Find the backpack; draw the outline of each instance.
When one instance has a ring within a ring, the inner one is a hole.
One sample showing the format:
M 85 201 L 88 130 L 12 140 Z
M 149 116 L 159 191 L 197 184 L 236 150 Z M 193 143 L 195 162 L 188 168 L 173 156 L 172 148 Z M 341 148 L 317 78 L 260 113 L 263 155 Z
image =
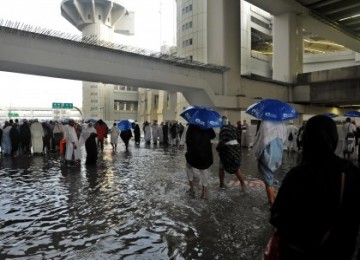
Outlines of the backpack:
M 288 137 L 288 141 L 292 141 L 293 139 L 293 135 L 291 131 Z

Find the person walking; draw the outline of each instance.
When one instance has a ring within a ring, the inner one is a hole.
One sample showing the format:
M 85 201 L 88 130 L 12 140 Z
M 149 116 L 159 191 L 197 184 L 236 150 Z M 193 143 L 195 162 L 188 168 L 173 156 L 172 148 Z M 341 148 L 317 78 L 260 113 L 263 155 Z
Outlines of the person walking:
M 283 153 L 283 149 L 284 143 L 287 138 L 287 131 L 286 127 L 283 122 L 271 121 L 262 121 L 259 128 L 258 132 L 255 138 L 253 149 L 257 162 L 258 170 L 265 184 L 266 191 L 268 199 L 270 205 L 272 205 L 275 199 L 274 178 L 275 171 L 281 166 Z
M 188 191 L 189 194 L 193 196 L 195 195 L 194 184 L 194 169 L 199 170 L 200 174 L 200 185 L 202 186 L 202 190 L 200 198 L 205 199 L 207 195 L 208 180 L 209 176 L 209 172 L 208 168 L 213 164 L 213 160 L 212 145 L 211 140 L 215 138 L 216 134 L 212 128 L 208 129 L 202 128 L 198 126 L 190 124 L 187 130 L 186 135 L 186 144 L 187 150 L 185 154 L 186 162 L 186 172 L 189 183 L 190 188 Z
M 296 141 L 296 137 L 298 133 L 298 128 L 295 126 L 294 125 L 292 119 L 289 123 L 289 125 L 287 127 L 287 141 L 286 139 L 287 147 L 287 151 L 289 152 L 293 152 L 295 151 Z
M 271 210 L 270 222 L 275 228 L 279 238 L 280 259 L 289 259 L 293 260 L 306 259 L 322 259 L 351 260 L 354 252 L 356 240 L 359 228 L 360 216 L 360 170 L 351 162 L 336 155 L 335 151 L 338 143 L 338 134 L 335 122 L 330 118 L 324 115 L 318 115 L 309 119 L 305 127 L 303 138 L 304 139 L 302 162 L 287 173 L 280 187 L 276 198 Z
M 134 133 L 135 145 L 140 145 L 140 142 L 141 134 L 139 125 L 137 121 L 136 120 L 133 124 L 132 122 L 132 128 L 134 129 Z
M 119 134 L 120 132 L 118 128 L 116 123 L 115 122 L 110 130 L 110 142 L 112 146 L 114 152 L 115 151 L 117 150 L 117 146 Z
M 73 119 L 69 119 L 69 124 L 64 127 L 64 137 L 66 140 L 66 149 L 65 154 L 66 166 L 71 166 L 71 162 L 74 160 L 80 166 L 81 152 L 79 145 L 79 141 L 75 128 L 75 123 Z
M 344 138 L 343 145 L 343 157 L 347 159 L 350 159 L 351 154 L 354 152 L 355 148 L 355 139 L 356 127 L 353 123 L 352 125 L 351 118 L 349 117 L 347 117 L 343 126 L 343 134 Z
M 30 126 L 31 135 L 31 139 L 33 151 L 34 156 L 35 155 L 40 155 L 43 151 L 43 138 L 45 134 L 43 128 L 42 124 L 37 120 L 39 119 L 34 119 Z
M 83 128 L 83 130 L 81 134 L 82 139 L 85 144 L 86 154 L 86 159 L 85 164 L 88 165 L 95 165 L 97 162 L 97 156 L 98 158 L 97 151 L 97 139 L 96 141 L 97 136 L 97 132 L 92 123 L 90 121 L 87 126 Z
M 60 142 L 63 138 L 64 134 L 63 124 L 61 122 L 55 121 L 54 124 L 53 133 L 53 137 L 54 147 L 55 151 L 59 151 L 60 149 Z
M 133 135 L 132 134 L 131 128 L 121 131 L 120 136 L 124 143 L 126 148 L 126 151 L 128 151 L 129 140 L 130 140 Z
M 238 129 L 234 126 L 230 124 L 226 116 L 222 116 L 223 126 L 220 131 L 219 136 L 219 142 L 216 149 L 219 154 L 220 159 L 219 166 L 219 172 L 220 188 L 225 189 L 224 179 L 225 177 L 225 171 L 230 174 L 235 174 L 240 182 L 242 191 L 245 191 L 245 178 L 240 168 L 241 162 L 241 154 L 240 137 Z
M 101 118 L 97 123 L 96 127 L 95 128 L 97 132 L 98 146 L 99 149 L 100 147 L 100 151 L 103 152 L 104 148 L 104 141 L 107 137 L 108 129 L 105 123 Z
M 145 143 L 146 145 L 150 145 L 151 141 L 151 127 L 149 122 L 146 121 L 145 120 L 143 129 L 144 133 L 144 137 Z

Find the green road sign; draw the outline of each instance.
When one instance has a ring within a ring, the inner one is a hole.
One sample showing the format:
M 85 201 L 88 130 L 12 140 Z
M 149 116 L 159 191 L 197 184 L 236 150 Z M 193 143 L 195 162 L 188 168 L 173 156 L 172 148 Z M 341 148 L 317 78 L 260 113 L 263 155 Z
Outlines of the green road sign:
M 52 105 L 52 109 L 73 109 L 73 103 L 61 103 L 53 102 Z
M 8 117 L 19 117 L 19 114 L 18 113 L 10 112 L 8 113 Z

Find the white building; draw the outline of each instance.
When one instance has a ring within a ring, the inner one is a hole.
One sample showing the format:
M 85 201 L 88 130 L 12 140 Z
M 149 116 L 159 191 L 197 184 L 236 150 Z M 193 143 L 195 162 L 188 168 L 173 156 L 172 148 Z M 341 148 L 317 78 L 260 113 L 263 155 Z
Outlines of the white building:
M 118 33 L 126 35 L 134 35 L 134 13 L 129 11 L 119 2 L 115 0 L 85 0 L 81 1 L 71 0 L 63 0 L 61 4 L 61 15 L 82 32 L 83 37 L 92 38 L 101 41 L 112 42 L 114 33 Z M 110 121 L 124 119 L 137 119 L 138 111 L 138 93 L 137 89 L 130 86 L 123 86 L 108 84 L 104 84 L 100 82 L 83 82 L 83 100 L 82 111 L 84 119 L 91 118 L 108 120 Z

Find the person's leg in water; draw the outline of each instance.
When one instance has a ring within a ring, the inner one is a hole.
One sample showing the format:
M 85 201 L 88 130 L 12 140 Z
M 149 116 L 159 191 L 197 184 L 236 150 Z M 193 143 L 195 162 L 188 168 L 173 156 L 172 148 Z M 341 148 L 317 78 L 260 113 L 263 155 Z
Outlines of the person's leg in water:
M 221 164 L 221 160 L 220 163 L 219 168 L 219 172 L 218 170 L 220 184 L 219 185 L 220 189 L 225 189 L 226 187 L 224 183 L 225 172 Z
M 273 186 L 266 185 L 266 191 L 268 198 L 268 199 L 270 206 L 273 205 L 273 204 L 275 200 L 275 190 Z
M 240 182 L 241 186 L 241 191 L 244 192 L 245 192 L 246 187 L 245 182 L 245 177 L 240 168 L 239 168 L 237 172 L 236 171 L 236 175 Z
M 190 166 L 187 162 L 186 164 L 186 172 L 189 184 L 189 190 L 186 192 L 191 196 L 195 196 L 194 183 L 194 179 L 193 181 L 194 175 L 194 171 L 192 167 L 193 166 Z
M 200 183 L 202 187 L 202 192 L 200 198 L 202 199 L 206 199 L 207 197 L 207 189 L 209 176 L 209 172 L 208 169 L 203 169 L 205 170 L 200 170 Z

